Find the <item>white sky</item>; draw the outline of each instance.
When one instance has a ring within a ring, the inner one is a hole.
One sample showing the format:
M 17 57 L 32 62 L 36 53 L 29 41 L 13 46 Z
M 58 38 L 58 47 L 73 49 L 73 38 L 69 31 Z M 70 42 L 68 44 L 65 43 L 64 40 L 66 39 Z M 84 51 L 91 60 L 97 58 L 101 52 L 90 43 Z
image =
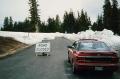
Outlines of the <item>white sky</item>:
M 39 5 L 40 13 L 40 17 L 42 21 L 46 21 L 48 18 L 49 17 L 55 17 L 57 13 L 58 15 L 59 13 L 60 18 L 63 19 L 63 14 L 64 16 L 65 11 L 70 11 L 71 8 L 73 11 L 77 13 L 77 11 L 81 11 L 81 9 L 83 9 L 88 12 L 88 16 L 90 16 L 92 21 L 95 21 L 97 16 L 97 15 L 102 13 L 102 9 L 104 1 L 105 0 L 38 0 L 40 7 Z M 27 17 L 29 17 L 29 11 L 28 11 L 29 9 L 28 0 L 0 0 L 0 25 L 3 21 L 5 16 L 12 16 L 13 20 L 16 21 L 22 21 Z

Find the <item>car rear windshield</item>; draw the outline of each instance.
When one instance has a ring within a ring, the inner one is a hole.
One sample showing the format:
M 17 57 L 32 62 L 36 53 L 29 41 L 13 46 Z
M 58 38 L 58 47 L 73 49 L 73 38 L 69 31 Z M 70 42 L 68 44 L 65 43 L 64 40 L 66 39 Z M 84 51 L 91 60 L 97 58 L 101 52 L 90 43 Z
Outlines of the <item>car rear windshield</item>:
M 102 42 L 80 42 L 78 48 L 78 50 L 91 50 L 95 51 L 93 50 L 98 51 L 107 51 L 111 49 L 104 43 Z

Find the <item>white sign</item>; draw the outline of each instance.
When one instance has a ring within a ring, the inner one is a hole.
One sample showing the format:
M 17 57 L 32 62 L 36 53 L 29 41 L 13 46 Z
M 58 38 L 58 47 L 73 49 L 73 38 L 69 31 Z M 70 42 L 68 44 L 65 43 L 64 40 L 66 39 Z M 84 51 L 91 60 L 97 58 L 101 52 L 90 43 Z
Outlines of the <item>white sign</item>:
M 48 43 L 40 43 L 36 44 L 35 52 L 50 52 L 50 42 L 46 42 Z

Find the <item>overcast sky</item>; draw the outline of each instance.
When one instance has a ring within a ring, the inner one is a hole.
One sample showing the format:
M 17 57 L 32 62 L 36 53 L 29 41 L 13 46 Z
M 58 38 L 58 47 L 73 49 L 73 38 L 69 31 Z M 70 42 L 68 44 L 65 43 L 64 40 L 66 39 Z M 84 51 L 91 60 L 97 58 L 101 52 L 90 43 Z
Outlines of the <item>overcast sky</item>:
M 82 8 L 84 10 L 87 11 L 89 17 L 90 16 L 92 21 L 95 21 L 98 14 L 101 14 L 103 10 L 102 9 L 104 2 L 104 0 L 38 0 L 39 4 L 40 13 L 40 17 L 42 21 L 46 21 L 48 18 L 49 17 L 55 17 L 57 13 L 58 15 L 59 13 L 60 18 L 63 19 L 64 12 L 66 11 L 70 11 L 71 8 L 74 12 L 78 13 L 77 12 L 77 11 L 81 11 Z M 27 17 L 29 17 L 29 8 L 28 1 L 30 0 L 0 0 L 0 24 L 3 23 L 4 17 L 7 16 L 12 16 L 12 17 L 14 21 L 22 21 Z M 120 2 L 119 0 L 118 1 Z

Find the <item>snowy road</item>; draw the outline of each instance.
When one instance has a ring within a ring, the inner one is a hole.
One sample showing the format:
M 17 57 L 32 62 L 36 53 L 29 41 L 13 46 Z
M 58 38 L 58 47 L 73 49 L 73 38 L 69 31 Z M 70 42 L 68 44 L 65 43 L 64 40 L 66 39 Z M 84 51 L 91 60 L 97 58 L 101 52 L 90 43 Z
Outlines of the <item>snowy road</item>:
M 52 50 L 51 55 L 52 56 L 35 56 L 35 51 L 34 53 L 35 46 L 33 46 L 24 50 L 21 51 L 17 54 L 9 57 L 5 59 L 0 60 L 0 79 L 120 79 L 120 71 L 116 72 L 113 76 L 108 75 L 105 73 L 106 74 L 100 73 L 87 73 L 80 75 L 75 75 L 72 73 L 71 66 L 67 61 L 67 50 L 66 46 L 69 45 L 71 45 L 72 42 L 66 39 L 62 38 L 56 38 L 56 39 L 51 41 Z

